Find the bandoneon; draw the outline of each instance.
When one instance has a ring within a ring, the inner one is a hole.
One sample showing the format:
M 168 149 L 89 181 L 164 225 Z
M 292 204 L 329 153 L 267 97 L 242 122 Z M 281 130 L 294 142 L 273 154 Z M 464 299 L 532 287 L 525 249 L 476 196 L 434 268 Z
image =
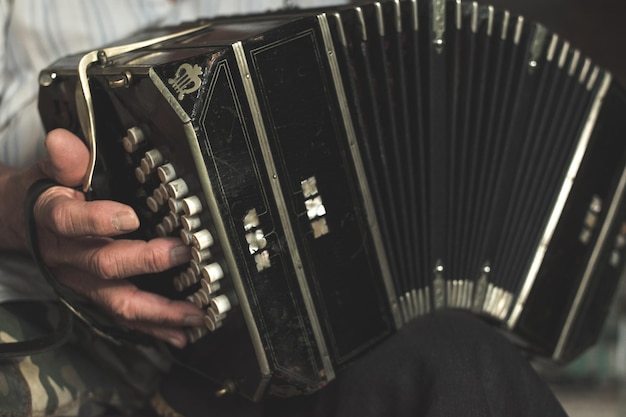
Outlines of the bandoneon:
M 188 330 L 192 343 L 176 356 L 212 383 L 250 398 L 311 392 L 324 386 L 352 361 L 387 338 L 412 319 L 443 309 L 462 309 L 492 322 L 529 354 L 561 362 L 570 360 L 596 341 L 623 268 L 626 242 L 624 191 L 626 184 L 626 96 L 610 75 L 545 27 L 508 12 L 463 1 L 401 0 L 317 10 L 290 10 L 261 15 L 220 18 L 149 31 L 102 49 L 61 59 L 40 73 L 40 110 L 46 130 L 63 127 L 83 136 L 93 156 L 84 189 L 92 198 L 118 200 L 133 206 L 141 219 L 141 229 L 132 237 L 180 236 L 192 251 L 193 261 L 161 275 L 158 291 L 174 299 L 189 299 L 206 311 L 205 326 Z

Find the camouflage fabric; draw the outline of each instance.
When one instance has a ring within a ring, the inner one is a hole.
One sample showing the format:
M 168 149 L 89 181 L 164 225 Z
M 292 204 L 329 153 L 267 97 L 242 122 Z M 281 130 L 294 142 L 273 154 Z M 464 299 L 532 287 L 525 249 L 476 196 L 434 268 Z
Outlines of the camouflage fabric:
M 119 415 L 127 414 L 141 407 L 145 407 L 153 393 L 167 364 L 155 350 L 138 349 L 133 346 L 118 346 L 95 335 L 78 321 L 74 324 L 74 331 L 70 342 L 59 348 L 23 358 L 0 360 L 0 416 L 14 417 L 29 416 L 94 416 L 112 413 Z M 59 315 L 60 306 L 52 302 L 13 302 L 0 304 L 0 342 L 13 342 L 39 337 L 50 331 L 52 324 Z

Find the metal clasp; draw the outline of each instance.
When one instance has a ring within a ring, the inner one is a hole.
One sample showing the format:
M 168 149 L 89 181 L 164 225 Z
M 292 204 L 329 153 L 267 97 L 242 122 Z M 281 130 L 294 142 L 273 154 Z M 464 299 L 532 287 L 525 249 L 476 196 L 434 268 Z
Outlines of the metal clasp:
M 123 45 L 100 49 L 86 53 L 80 60 L 78 66 L 78 84 L 75 97 L 79 121 L 90 153 L 90 158 L 87 170 L 83 180 L 83 192 L 87 192 L 91 189 L 96 160 L 96 136 L 95 117 L 93 103 L 87 71 L 92 64 L 98 62 L 104 65 L 111 58 L 129 52 L 137 50 L 202 30 L 210 26 L 210 24 L 206 24 L 200 26 L 155 38 Z

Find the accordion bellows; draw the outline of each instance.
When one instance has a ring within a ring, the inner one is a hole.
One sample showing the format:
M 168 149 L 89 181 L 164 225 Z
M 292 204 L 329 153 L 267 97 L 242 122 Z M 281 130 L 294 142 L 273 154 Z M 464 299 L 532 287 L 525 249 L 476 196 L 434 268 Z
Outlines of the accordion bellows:
M 188 298 L 206 310 L 206 327 L 188 330 L 193 343 L 177 355 L 181 362 L 201 373 L 222 392 L 237 392 L 251 399 L 315 391 L 334 378 L 341 369 L 414 318 L 445 308 L 466 310 L 495 324 L 531 355 L 567 362 L 596 341 L 622 271 L 626 233 L 624 213 L 626 105 L 624 93 L 609 76 L 564 40 L 522 17 L 474 3 L 406 0 L 346 6 L 325 10 L 294 10 L 262 15 L 228 17 L 151 31 L 97 53 L 65 57 L 41 73 L 40 109 L 46 129 L 62 127 L 98 140 L 90 144 L 96 165 L 90 185 L 95 198 L 116 199 L 134 206 L 143 223 L 135 238 L 178 235 L 191 247 L 193 262 L 162 275 L 159 291 L 173 298 Z M 93 101 L 92 124 L 87 123 L 85 103 Z

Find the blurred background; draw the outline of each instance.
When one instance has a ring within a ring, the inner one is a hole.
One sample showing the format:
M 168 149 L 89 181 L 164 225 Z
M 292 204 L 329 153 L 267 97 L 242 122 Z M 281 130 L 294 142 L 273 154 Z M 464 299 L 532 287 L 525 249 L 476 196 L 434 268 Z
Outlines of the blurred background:
M 602 336 L 597 345 L 573 362 L 563 367 L 557 368 L 548 368 L 544 366 L 537 366 L 539 371 L 549 383 L 566 410 L 571 417 L 609 417 L 626 416 L 626 284 L 623 277 L 621 287 L 613 304 L 611 313 L 605 326 Z
M 626 417 L 626 284 L 623 276 L 621 287 L 615 297 L 611 312 L 599 343 L 580 358 L 564 367 L 556 369 L 538 365 L 538 370 L 549 383 L 571 417 Z M 506 9 L 542 23 L 552 31 L 569 40 L 571 44 L 600 65 L 611 71 L 616 79 L 626 86 L 626 0 L 482 0 L 478 3 L 490 4 L 499 9 Z M 626 142 L 626 132 L 622 133 Z
M 482 4 L 490 4 L 500 10 L 504 9 L 521 14 L 530 19 L 542 23 L 554 32 L 558 33 L 561 37 L 569 40 L 573 46 L 602 66 L 612 71 L 617 78 L 626 86 L 626 48 L 624 44 L 626 40 L 626 1 L 620 0 L 478 0 Z

